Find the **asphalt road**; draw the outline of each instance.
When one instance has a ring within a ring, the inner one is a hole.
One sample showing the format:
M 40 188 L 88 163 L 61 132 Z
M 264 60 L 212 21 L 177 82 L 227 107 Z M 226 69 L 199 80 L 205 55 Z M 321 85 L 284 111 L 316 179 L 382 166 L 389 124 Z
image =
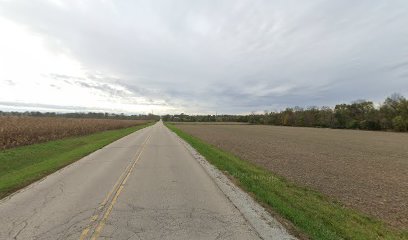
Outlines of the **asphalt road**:
M 219 188 L 214 181 L 179 140 L 160 122 L 153 126 L 140 130 L 109 145 L 9 197 L 0 201 L 0 239 L 174 239 L 259 239 L 259 235 Z

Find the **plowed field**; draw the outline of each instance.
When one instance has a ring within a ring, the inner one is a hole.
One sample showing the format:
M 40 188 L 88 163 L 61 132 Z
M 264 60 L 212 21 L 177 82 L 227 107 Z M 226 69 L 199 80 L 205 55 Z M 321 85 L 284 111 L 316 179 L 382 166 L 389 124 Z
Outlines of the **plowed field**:
M 201 139 L 238 156 L 270 170 L 275 173 L 301 185 L 309 187 L 337 200 L 347 206 L 354 208 L 381 219 L 394 227 L 407 229 L 408 225 L 408 134 L 398 133 L 308 128 L 300 128 L 253 125 L 223 125 L 177 124 L 178 128 Z

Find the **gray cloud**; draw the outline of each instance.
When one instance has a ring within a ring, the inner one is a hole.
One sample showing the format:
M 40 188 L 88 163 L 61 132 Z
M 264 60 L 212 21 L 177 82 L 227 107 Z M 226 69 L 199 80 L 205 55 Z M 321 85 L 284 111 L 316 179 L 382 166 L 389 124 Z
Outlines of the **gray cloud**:
M 31 1 L 15 0 L 0 2 L 0 14 L 11 20 L 22 24 L 45 39 L 51 50 L 71 55 L 89 69 L 115 74 L 115 78 L 91 75 L 87 77 L 93 84 L 79 78 L 73 81 L 83 87 L 98 90 L 123 99 L 140 96 L 152 100 L 164 100 L 164 104 L 184 108 L 192 112 L 208 112 L 212 111 L 236 113 L 298 105 L 330 105 L 340 102 L 364 98 L 379 101 L 393 92 L 408 94 L 408 27 L 408 4 L 405 0 L 385 1 L 376 0 L 346 1 L 247 1 L 243 0 L 207 1 L 70 1 L 63 7 L 48 1 L 35 0 Z M 112 83 L 122 86 L 128 91 L 122 91 L 112 88 Z M 65 81 L 72 81 L 68 75 Z M 63 80 L 65 76 L 56 76 Z

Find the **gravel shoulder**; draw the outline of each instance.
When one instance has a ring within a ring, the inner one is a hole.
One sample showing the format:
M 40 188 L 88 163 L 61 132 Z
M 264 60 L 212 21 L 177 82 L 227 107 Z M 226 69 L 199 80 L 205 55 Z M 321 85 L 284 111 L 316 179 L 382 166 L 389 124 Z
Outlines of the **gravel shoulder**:
M 254 200 L 245 192 L 238 187 L 227 177 L 220 171 L 210 164 L 207 160 L 185 141 L 177 136 L 175 133 L 172 133 L 187 149 L 205 170 L 214 181 L 219 188 L 240 212 L 256 231 L 262 239 L 270 239 L 293 240 L 298 239 L 291 235 L 290 235 L 283 225 L 273 217 L 270 213 Z
M 182 124 L 177 127 L 218 147 L 256 164 L 264 167 L 275 173 L 299 184 L 319 191 L 341 202 L 346 206 L 354 208 L 381 219 L 391 226 L 404 229 L 408 228 L 408 135 L 396 133 L 325 129 L 243 125 L 197 125 Z

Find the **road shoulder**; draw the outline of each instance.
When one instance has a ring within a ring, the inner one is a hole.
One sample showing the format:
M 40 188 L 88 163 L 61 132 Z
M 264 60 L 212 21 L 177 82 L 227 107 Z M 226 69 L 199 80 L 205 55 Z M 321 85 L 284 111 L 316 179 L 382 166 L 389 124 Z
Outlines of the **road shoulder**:
M 238 187 L 226 176 L 212 165 L 190 145 L 175 133 L 169 130 L 174 137 L 184 145 L 191 154 L 200 164 L 214 181 L 219 188 L 239 211 L 261 237 L 263 239 L 289 239 L 293 240 L 296 239 L 294 236 L 290 235 L 283 225 L 278 221 L 264 208 L 254 200 L 245 192 Z

